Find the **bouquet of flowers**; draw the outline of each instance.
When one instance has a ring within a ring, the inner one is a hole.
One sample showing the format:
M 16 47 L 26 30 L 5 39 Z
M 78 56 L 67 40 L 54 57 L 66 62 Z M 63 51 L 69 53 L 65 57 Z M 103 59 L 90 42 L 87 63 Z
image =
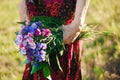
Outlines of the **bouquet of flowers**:
M 43 69 L 44 75 L 45 77 L 49 77 L 50 75 L 50 70 L 51 72 L 52 68 L 56 68 L 61 71 L 62 71 L 61 66 L 60 68 L 59 60 L 57 54 L 61 53 L 62 56 L 62 54 L 65 49 L 65 47 L 62 40 L 63 39 L 62 35 L 63 37 L 62 29 L 58 26 L 62 26 L 63 25 L 65 21 L 61 18 L 56 18 L 52 17 L 40 16 L 41 17 L 36 16 L 38 17 L 33 17 L 30 22 L 28 21 L 22 22 L 18 22 L 22 24 L 23 24 L 22 29 L 18 32 L 16 32 L 16 38 L 15 43 L 19 46 L 19 50 L 21 54 L 26 56 L 27 58 L 23 63 L 23 64 L 30 63 L 32 67 L 32 69 L 31 74 L 32 74 L 39 70 Z M 86 28 L 82 30 L 80 35 L 79 36 L 76 40 L 82 39 L 90 37 L 91 33 L 92 35 L 93 33 L 92 29 Z

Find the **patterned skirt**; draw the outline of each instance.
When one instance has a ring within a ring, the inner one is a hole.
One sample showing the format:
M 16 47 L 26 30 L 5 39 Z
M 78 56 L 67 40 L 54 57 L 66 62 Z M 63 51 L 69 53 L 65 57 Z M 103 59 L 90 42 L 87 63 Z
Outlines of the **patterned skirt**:
M 66 52 L 65 50 L 63 56 L 57 55 L 59 56 L 60 64 L 63 70 L 63 72 L 61 72 L 57 70 L 53 70 L 51 73 L 52 80 L 82 80 L 81 71 L 80 61 L 81 61 L 82 44 L 84 42 L 81 40 L 74 42 L 73 44 L 65 46 L 67 47 L 67 48 Z M 28 64 L 26 64 L 25 70 L 23 75 L 23 79 L 21 80 L 48 80 L 48 79 L 44 77 L 43 72 L 42 70 L 39 71 L 31 75 L 30 73 L 31 71 L 31 66 L 28 62 Z

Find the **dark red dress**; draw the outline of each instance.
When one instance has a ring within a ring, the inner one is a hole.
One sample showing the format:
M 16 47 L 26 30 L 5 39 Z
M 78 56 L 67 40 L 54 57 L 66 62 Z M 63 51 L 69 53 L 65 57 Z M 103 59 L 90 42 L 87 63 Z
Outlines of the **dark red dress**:
M 46 16 L 61 17 L 65 19 L 66 21 L 66 25 L 71 23 L 74 18 L 74 15 L 76 3 L 77 0 L 26 0 L 27 4 L 28 11 L 30 19 L 33 16 Z M 82 80 L 81 73 L 81 68 L 80 63 L 81 57 L 82 45 L 82 41 L 80 40 L 81 41 L 77 41 L 70 45 L 66 45 L 67 49 L 68 50 L 64 51 L 64 55 L 62 56 L 59 55 L 60 64 L 63 70 L 63 72 L 60 72 L 56 70 L 52 70 L 54 71 L 51 73 L 52 80 Z M 43 72 L 42 70 L 41 70 L 37 72 L 32 75 L 30 73 L 31 69 L 31 65 L 30 64 L 26 64 L 26 66 L 23 77 L 23 80 L 48 80 L 48 79 L 44 77 Z

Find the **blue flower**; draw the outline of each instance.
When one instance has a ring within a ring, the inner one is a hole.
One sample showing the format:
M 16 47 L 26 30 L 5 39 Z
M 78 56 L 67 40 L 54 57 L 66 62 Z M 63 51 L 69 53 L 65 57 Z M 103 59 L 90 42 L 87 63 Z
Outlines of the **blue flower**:
M 34 61 L 31 61 L 31 64 L 35 66 L 38 66 L 38 63 Z
M 39 50 L 41 49 L 41 44 L 39 43 L 36 44 L 36 49 L 40 49 Z
M 36 23 L 32 23 L 29 27 L 29 32 L 34 33 L 34 32 L 37 27 Z
M 35 23 L 38 25 L 36 26 L 41 27 L 42 26 L 42 22 L 40 21 L 39 21 Z
M 30 27 L 35 28 L 37 28 L 37 24 L 34 22 L 32 23 L 31 23 Z

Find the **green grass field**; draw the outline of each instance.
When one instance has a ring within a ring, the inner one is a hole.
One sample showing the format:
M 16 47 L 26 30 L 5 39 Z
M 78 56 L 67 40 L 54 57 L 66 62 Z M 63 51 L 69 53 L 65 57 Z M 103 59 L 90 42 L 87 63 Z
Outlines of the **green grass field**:
M 83 80 L 120 80 L 120 35 L 119 36 L 120 28 L 120 4 L 119 6 L 120 0 L 91 0 L 90 6 L 88 10 L 88 13 L 86 19 L 86 23 L 92 25 L 97 26 L 97 30 L 101 32 L 106 31 L 106 32 L 101 35 L 97 35 L 95 39 L 94 40 L 90 40 L 84 41 L 83 52 L 82 62 L 82 66 Z M 19 21 L 18 9 L 18 5 L 19 1 L 17 0 L 0 0 L 0 80 L 21 80 L 23 71 L 24 70 L 24 66 L 20 66 L 20 64 L 24 59 L 24 57 L 18 53 L 18 51 L 17 47 L 14 43 L 15 36 L 15 32 L 19 30 L 20 29 L 20 25 L 19 25 L 15 22 Z

